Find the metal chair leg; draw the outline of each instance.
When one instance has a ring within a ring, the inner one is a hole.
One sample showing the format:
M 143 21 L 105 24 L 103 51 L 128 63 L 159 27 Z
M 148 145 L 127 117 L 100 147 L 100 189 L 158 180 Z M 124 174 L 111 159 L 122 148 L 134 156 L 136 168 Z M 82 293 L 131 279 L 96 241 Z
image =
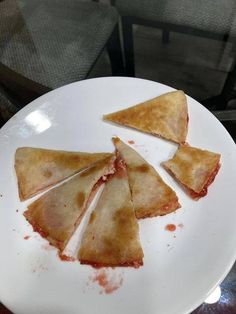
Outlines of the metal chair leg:
M 132 22 L 130 18 L 128 17 L 122 17 L 122 21 L 123 41 L 124 45 L 125 65 L 125 71 L 127 76 L 135 77 L 135 72 L 134 53 L 134 44 L 133 37 Z
M 110 38 L 107 44 L 107 49 L 109 56 L 111 64 L 112 71 L 112 75 L 115 76 L 120 76 L 124 75 L 124 65 L 122 53 L 121 45 L 119 28 L 118 24 L 117 24 L 114 29 Z

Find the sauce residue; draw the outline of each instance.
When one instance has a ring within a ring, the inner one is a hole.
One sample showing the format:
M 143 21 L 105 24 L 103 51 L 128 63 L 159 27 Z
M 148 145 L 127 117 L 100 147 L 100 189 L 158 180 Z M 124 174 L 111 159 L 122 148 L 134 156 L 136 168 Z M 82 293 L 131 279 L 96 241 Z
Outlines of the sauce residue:
M 41 248 L 47 251 L 52 251 L 56 249 L 50 244 L 46 243 L 46 244 L 41 245 Z
M 184 224 L 183 223 L 179 223 L 178 226 L 178 227 L 183 228 L 184 226 Z
M 28 235 L 24 236 L 24 240 L 28 240 L 30 237 L 31 236 Z
M 165 230 L 172 232 L 176 230 L 176 225 L 172 224 L 168 224 L 165 226 Z
M 96 282 L 102 289 L 100 292 L 101 295 L 104 291 L 104 293 L 109 294 L 113 293 L 115 291 L 120 288 L 123 282 L 123 278 L 122 278 L 121 274 L 117 274 L 113 269 L 113 272 L 109 274 L 109 271 L 103 268 L 104 269 L 100 269 L 96 270 L 94 275 L 90 278 L 93 281 L 91 282 Z
M 59 258 L 63 261 L 72 262 L 74 262 L 76 259 L 74 257 L 68 256 L 64 254 L 60 253 L 58 253 Z
M 187 191 L 193 199 L 198 200 L 198 199 L 207 195 L 208 191 L 208 187 L 213 183 L 218 172 L 221 166 L 220 163 L 218 163 L 215 168 L 210 175 L 202 190 L 200 192 L 196 192 L 193 190 L 187 187 L 184 187 L 188 190 Z
M 126 169 L 126 165 L 124 160 L 122 159 L 120 155 L 117 155 L 117 157 L 115 161 L 115 167 L 116 171 L 114 175 L 116 178 L 120 178 L 120 179 L 128 177 L 127 176 Z
M 33 228 L 34 232 L 36 232 L 40 234 L 43 238 L 47 238 L 48 234 L 48 233 L 44 231 L 35 223 L 31 222 L 31 224 Z M 27 219 L 26 215 L 24 213 L 24 215 L 26 218 Z
M 129 140 L 128 143 L 130 144 L 134 144 L 136 143 L 132 140 Z

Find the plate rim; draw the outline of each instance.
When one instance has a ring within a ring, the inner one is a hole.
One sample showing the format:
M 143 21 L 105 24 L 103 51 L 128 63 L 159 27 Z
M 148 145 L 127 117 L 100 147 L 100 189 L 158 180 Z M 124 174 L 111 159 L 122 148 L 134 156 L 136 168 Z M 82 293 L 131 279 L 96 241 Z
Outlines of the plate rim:
M 82 84 L 85 82 L 99 80 L 118 80 L 122 79 L 135 80 L 150 82 L 161 85 L 166 88 L 167 87 L 173 90 L 177 90 L 170 86 L 154 81 L 146 79 L 139 78 L 125 77 L 119 76 L 115 77 L 109 76 L 107 77 L 90 78 L 82 81 L 74 82 L 63 86 L 49 92 L 39 97 L 31 102 L 21 109 L 2 126 L 0 130 L 0 136 L 2 136 L 5 130 L 12 121 L 16 116 L 21 115 L 27 114 L 28 111 L 32 110 L 35 103 L 41 100 L 45 97 L 47 98 L 48 94 L 52 95 L 57 93 L 58 90 L 66 89 L 68 86 Z M 205 300 L 216 288 L 225 278 L 230 271 L 235 262 L 236 258 L 236 246 L 233 254 L 232 255 L 231 261 L 228 262 L 224 269 L 222 267 L 222 272 L 218 275 L 218 279 L 215 280 L 215 284 L 212 287 L 206 294 L 206 295 L 200 298 L 200 297 L 196 300 L 195 304 L 190 305 L 188 310 L 186 310 L 186 314 L 194 310 L 204 302 Z M 227 130 L 223 125 L 212 113 L 212 112 L 205 107 L 199 102 L 187 94 L 186 94 L 188 98 L 192 99 L 193 101 L 197 103 L 209 113 L 214 120 L 218 122 L 218 125 L 222 125 L 220 126 L 223 127 L 232 143 L 235 147 L 235 154 L 236 152 L 236 146 L 231 136 Z M 4 302 L 0 301 L 5 307 L 11 310 L 11 306 L 5 304 Z

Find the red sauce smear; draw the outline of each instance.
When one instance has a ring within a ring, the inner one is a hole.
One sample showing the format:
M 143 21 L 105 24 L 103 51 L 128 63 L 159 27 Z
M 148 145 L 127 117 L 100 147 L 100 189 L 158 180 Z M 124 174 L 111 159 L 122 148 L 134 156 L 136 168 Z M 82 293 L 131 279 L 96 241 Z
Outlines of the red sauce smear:
M 48 240 L 51 245 L 60 249 L 62 248 L 62 243 L 59 241 L 54 240 L 54 243 L 51 243 L 48 238 L 48 232 L 41 229 L 40 225 L 39 227 L 35 222 L 29 220 L 25 214 L 24 212 L 24 215 L 27 221 L 32 225 L 34 232 L 35 232 L 39 233 L 42 237 L 48 239 Z
M 126 170 L 126 166 L 125 162 L 119 153 L 117 151 L 117 157 L 114 164 L 115 166 L 116 171 L 114 175 L 118 178 L 125 178 L 127 175 Z
M 114 278 L 108 278 L 110 277 L 104 269 L 101 269 L 97 271 L 92 279 L 93 282 L 97 282 L 100 287 L 102 287 L 103 291 L 101 291 L 107 293 L 105 294 L 110 294 L 117 290 L 122 285 L 123 281 L 123 280 L 121 277 L 121 276 Z
M 40 226 L 39 226 L 35 223 L 32 221 L 28 220 L 26 216 L 25 216 L 28 222 L 32 225 L 34 232 L 36 232 L 40 234 L 43 238 L 47 238 L 48 237 L 48 233 L 42 230 Z
M 165 228 L 165 230 L 172 232 L 176 230 L 176 226 L 173 224 L 167 224 Z
M 129 140 L 128 143 L 130 144 L 134 144 L 136 143 L 132 140 Z
M 205 197 L 203 196 L 207 195 L 209 185 L 212 184 L 220 168 L 220 163 L 218 163 L 214 170 L 212 172 L 203 188 L 199 193 L 196 192 L 191 189 L 188 188 L 190 196 L 195 199 L 199 199 L 201 197 Z
M 64 261 L 74 262 L 76 259 L 73 257 L 68 256 L 63 254 L 59 252 L 58 255 L 61 260 Z
M 31 237 L 28 235 L 26 236 L 24 236 L 24 240 L 27 240 Z
M 96 269 L 100 269 L 104 267 L 107 267 L 115 268 L 115 266 L 114 267 L 111 266 L 103 263 L 94 263 L 90 261 L 86 260 L 81 260 L 80 258 L 80 264 L 85 264 L 90 265 L 94 268 Z M 129 267 L 138 268 L 143 265 L 143 261 L 141 260 L 137 261 L 127 262 L 121 263 L 117 265 L 116 266 L 123 267 Z

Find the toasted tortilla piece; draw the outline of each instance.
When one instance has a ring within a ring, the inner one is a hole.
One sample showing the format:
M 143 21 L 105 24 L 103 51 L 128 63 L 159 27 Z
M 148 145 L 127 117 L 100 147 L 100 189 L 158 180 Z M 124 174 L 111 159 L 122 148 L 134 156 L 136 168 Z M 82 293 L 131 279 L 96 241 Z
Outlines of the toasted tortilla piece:
M 174 142 L 180 143 L 184 143 L 186 139 L 188 127 L 188 117 L 187 100 L 183 91 L 175 91 L 173 92 L 167 93 L 134 106 L 111 114 L 104 115 L 104 119 L 110 121 L 123 125 L 137 129 L 144 132 L 153 134 Z
M 120 161 L 119 161 L 114 175 L 110 177 L 106 183 L 96 207 L 90 217 L 89 222 L 82 238 L 81 245 L 78 255 L 79 260 L 83 264 L 89 264 L 97 267 L 104 266 L 129 266 L 138 267 L 143 264 L 143 253 L 139 238 L 139 227 L 134 213 L 125 165 Z
M 61 251 L 63 250 L 79 224 L 86 210 L 94 195 L 97 188 L 102 182 L 102 177 L 104 180 L 104 175 L 114 172 L 113 163 L 114 157 L 108 157 L 85 170 L 77 174 L 66 182 L 57 187 L 54 188 L 32 203 L 24 213 L 24 215 L 29 222 L 33 227 L 34 231 L 38 232 L 52 244 Z
M 112 155 L 109 153 L 95 153 L 73 152 L 27 147 L 21 147 L 16 150 L 15 159 L 15 168 L 18 180 L 19 196 L 21 201 L 25 200 L 33 196 L 49 187 L 58 183 L 72 175 L 88 167 L 92 164 Z
M 129 181 L 136 217 L 139 218 L 154 217 L 152 216 L 164 215 L 174 211 L 180 207 L 181 207 L 178 201 L 178 198 L 175 193 L 162 179 L 155 169 L 132 148 L 124 143 L 118 138 L 113 138 L 114 145 L 124 160 L 127 166 Z
M 207 190 L 209 185 L 214 181 L 215 177 L 219 170 L 220 166 L 220 154 L 214 153 L 206 150 L 202 150 L 198 148 L 187 146 L 180 146 L 173 158 L 163 163 L 164 168 L 183 186 L 186 191 L 193 199 L 197 200 L 207 194 Z

